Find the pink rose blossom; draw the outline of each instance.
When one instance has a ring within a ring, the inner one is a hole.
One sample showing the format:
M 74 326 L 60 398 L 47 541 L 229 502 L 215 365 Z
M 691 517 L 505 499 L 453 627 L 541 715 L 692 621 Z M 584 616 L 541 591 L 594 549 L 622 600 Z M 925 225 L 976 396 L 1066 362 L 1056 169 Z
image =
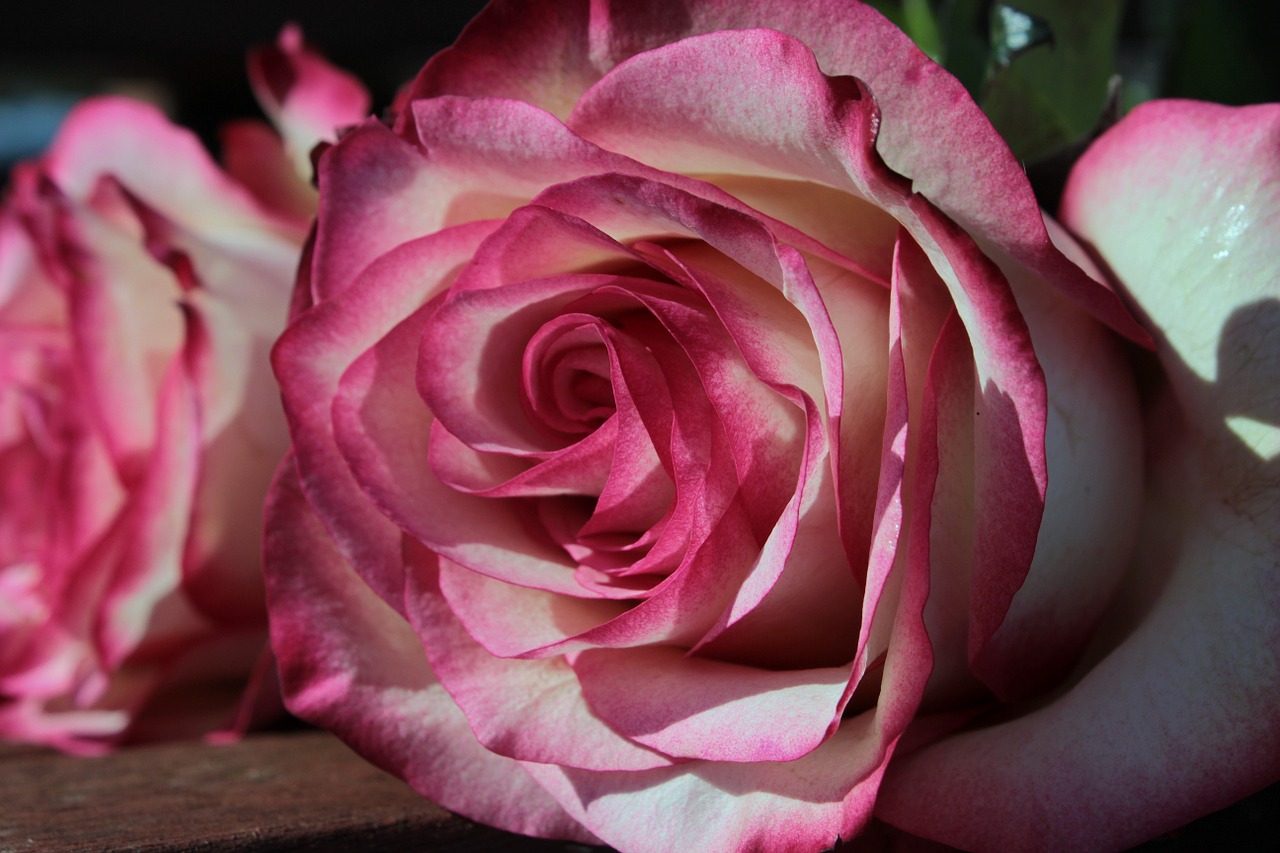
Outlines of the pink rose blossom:
M 1136 289 L 1145 329 L 1065 230 L 1042 216 L 1019 164 L 962 88 L 874 11 L 854 2 L 495 2 L 401 94 L 392 124 L 367 120 L 319 158 L 319 214 L 288 327 L 273 355 L 295 447 L 269 496 L 266 549 L 272 633 L 288 705 L 453 811 L 521 833 L 607 843 L 625 851 L 821 850 L 881 819 L 920 836 L 983 850 L 1119 848 L 1173 827 L 1222 803 L 1187 780 L 1214 779 L 1236 797 L 1278 775 L 1275 720 L 1261 705 L 1278 682 L 1273 651 L 1225 623 L 1273 560 L 1256 525 L 1238 526 L 1255 559 L 1236 563 L 1198 503 L 1175 515 L 1189 539 L 1151 544 L 1163 512 L 1157 476 L 1144 476 L 1144 424 L 1159 424 L 1131 369 L 1130 352 L 1154 345 L 1170 372 L 1181 346 Z M 1223 642 L 1139 621 L 1166 606 L 1165 589 L 1130 589 L 1150 561 L 1188 566 L 1227 560 L 1243 574 L 1221 600 L 1179 593 L 1177 607 L 1225 630 Z M 1081 167 L 1103 177 L 1072 189 L 1067 219 L 1106 254 L 1100 234 L 1138 241 L 1162 220 L 1102 221 L 1131 150 Z M 1220 659 L 1205 647 L 1258 658 L 1238 671 L 1219 665 L 1213 694 L 1184 715 L 1198 681 L 1168 669 Z M 1215 753 L 1216 731 L 1234 725 L 1263 754 Z M 1247 606 L 1252 625 L 1276 635 L 1275 594 Z M 1192 741 L 1195 763 L 1145 762 Z M 1156 701 L 1164 727 L 1132 733 Z M 1190 395 L 1179 399 L 1193 418 L 1213 415 Z M 1274 511 L 1274 476 L 1258 492 Z M 1218 498 L 1240 496 L 1224 479 Z
M 289 441 L 267 355 L 285 320 L 291 287 L 315 194 L 294 171 L 279 137 L 263 126 L 237 125 L 226 145 L 237 163 L 257 163 L 260 179 L 272 161 L 289 174 L 251 184 L 258 197 L 216 165 L 194 137 L 145 104 L 114 97 L 85 102 L 71 113 L 46 156 L 15 168 L 9 197 L 0 212 L 0 651 L 0 736 L 91 754 L 125 742 L 241 729 L 277 704 L 266 635 L 260 550 L 262 497 Z M 364 117 L 347 98 L 331 115 L 335 127 Z M 276 112 L 290 145 L 300 146 L 305 133 L 290 131 L 288 98 Z M 302 54 L 295 33 L 285 33 L 282 62 Z M 305 70 L 295 77 L 317 103 L 315 73 Z M 307 119 L 320 140 L 316 110 Z
M 997 725 L 950 737 L 898 764 L 882 795 L 881 812 L 895 823 L 969 849 L 1116 849 L 1126 847 L 1233 803 L 1280 778 L 1280 586 L 1276 582 L 1280 562 L 1280 248 L 1280 105 L 1233 108 L 1194 102 L 1166 101 L 1144 104 L 1095 143 L 1074 168 L 1063 200 L 1062 219 L 1104 258 L 1156 339 L 1156 357 L 1143 367 L 1146 423 L 1146 500 L 1135 557 L 1094 649 L 1056 700 Z

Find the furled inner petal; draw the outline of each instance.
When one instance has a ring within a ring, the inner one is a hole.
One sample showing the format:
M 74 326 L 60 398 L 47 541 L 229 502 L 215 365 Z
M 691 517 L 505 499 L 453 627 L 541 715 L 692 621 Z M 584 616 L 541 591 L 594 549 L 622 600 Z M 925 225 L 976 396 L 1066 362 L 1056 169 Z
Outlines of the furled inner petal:
M 489 578 L 477 571 L 441 561 L 441 587 L 452 609 L 471 635 L 493 654 L 505 657 L 548 657 L 591 648 L 625 648 L 658 643 L 689 647 L 716 621 L 731 599 L 733 589 L 749 569 L 756 551 L 741 504 L 713 489 L 705 506 L 694 501 L 690 522 L 699 533 L 681 554 L 679 568 L 658 582 L 644 598 L 629 606 L 625 602 L 578 598 Z M 721 460 L 706 471 L 706 478 L 714 483 L 730 482 L 733 477 Z
M 549 430 L 567 437 L 586 434 L 598 428 L 615 410 L 609 355 L 605 348 L 599 319 L 588 315 L 563 314 L 552 319 L 534 334 L 524 352 L 521 398 L 531 419 L 541 423 Z
M 977 595 L 969 642 L 971 659 L 979 660 L 983 647 L 999 625 L 1030 566 L 1045 493 L 1044 437 L 1046 414 L 1044 378 L 1007 279 L 966 233 L 886 168 L 874 149 L 880 121 L 873 100 L 857 81 L 824 76 L 805 44 L 776 31 L 719 32 L 679 41 L 642 54 L 614 68 L 582 96 L 568 124 L 583 137 L 651 165 L 687 174 L 715 175 L 736 174 L 815 181 L 874 202 L 905 224 L 947 285 L 970 337 L 979 376 L 978 460 L 1010 460 L 1018 464 L 980 465 L 978 473 L 983 516 L 1006 519 L 1000 528 L 984 524 L 975 540 Z M 1102 309 L 1080 294 L 1091 282 L 1062 272 L 1028 242 L 1022 257 L 1049 265 L 1051 283 L 1098 311 Z M 724 97 L 746 84 L 751 86 L 751 98 Z M 1045 230 L 1038 215 L 1027 229 Z M 660 88 L 648 84 L 655 77 L 668 83 Z M 1044 238 L 1045 250 L 1060 258 Z
M 428 438 L 432 428 L 432 412 L 424 405 L 408 405 L 417 398 L 414 386 L 424 315 L 431 312 L 430 305 L 360 356 L 342 375 L 332 407 L 333 433 L 338 450 L 368 498 L 403 530 L 440 553 L 474 569 L 518 583 L 580 596 L 584 592 L 572 581 L 568 559 L 550 542 L 531 528 L 529 507 L 516 501 L 487 499 L 457 491 L 435 477 L 428 456 Z

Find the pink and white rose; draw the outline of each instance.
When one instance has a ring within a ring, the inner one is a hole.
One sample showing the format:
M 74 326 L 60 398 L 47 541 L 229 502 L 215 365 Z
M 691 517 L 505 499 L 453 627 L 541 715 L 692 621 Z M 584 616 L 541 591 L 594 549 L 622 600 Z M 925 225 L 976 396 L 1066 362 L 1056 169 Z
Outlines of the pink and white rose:
M 279 136 L 264 126 L 238 125 L 227 138 L 232 161 L 256 165 L 254 176 L 265 178 L 272 163 L 289 172 L 269 181 L 238 181 L 215 164 L 195 137 L 145 103 L 106 97 L 77 106 L 42 159 L 16 167 L 0 220 L 0 736 L 89 754 L 137 740 L 237 731 L 278 704 L 267 640 L 260 551 L 261 501 L 289 442 L 267 354 L 285 321 L 295 270 L 314 206 L 314 193 L 294 171 Z M 368 107 L 331 112 L 336 125 L 361 119 Z
M 1093 649 L 1071 680 L 1046 701 L 1001 723 L 950 737 L 896 764 L 882 793 L 880 814 L 913 830 L 971 849 L 1119 849 L 1177 827 L 1280 780 L 1280 497 L 1280 187 L 1280 104 L 1235 108 L 1183 100 L 1143 104 L 1092 146 L 1072 171 L 1061 210 L 1063 220 L 1103 258 L 1156 340 L 1156 356 L 1141 365 L 1146 445 L 1145 503 L 1134 557 Z
M 1144 465 L 1144 422 L 1156 410 L 1130 368 L 1130 349 L 1155 346 L 1169 372 L 1181 344 L 1138 288 L 1142 326 L 1072 238 L 1041 214 L 1019 164 L 962 88 L 874 11 L 850 0 L 647 2 L 495 2 L 401 94 L 393 124 L 367 120 L 319 158 L 319 213 L 288 328 L 273 354 L 294 446 L 268 501 L 266 554 L 272 633 L 288 705 L 453 811 L 521 833 L 608 843 L 623 850 L 820 850 L 881 818 L 914 834 L 977 849 L 1115 849 L 1186 821 L 1217 804 L 1187 780 L 1200 773 L 1238 796 L 1276 775 L 1276 722 L 1259 705 L 1277 683 L 1274 646 L 1230 632 L 1262 687 L 1246 695 L 1243 668 L 1220 667 L 1212 697 L 1186 715 L 1176 705 L 1194 679 L 1139 672 L 1176 666 L 1176 613 L 1154 628 L 1169 589 L 1135 583 L 1146 565 L 1224 561 L 1259 586 L 1271 551 L 1239 564 L 1196 505 L 1177 515 L 1189 539 L 1151 544 L 1164 512 Z M 1106 254 L 1104 235 L 1140 244 L 1144 222 L 1104 223 L 1132 151 L 1122 151 L 1070 190 L 1068 220 Z M 1218 726 L 1271 750 L 1247 761 L 1214 751 Z M 1142 758 L 1190 738 L 1197 761 L 1177 768 Z M 1129 741 L 1148 698 L 1167 725 Z M 1235 586 L 1221 588 L 1211 622 L 1236 612 Z M 1257 603 L 1248 613 L 1274 637 L 1277 611 Z M 1194 661 L 1213 661 L 1215 636 L 1194 637 Z M 1177 398 L 1191 422 L 1211 415 L 1194 396 Z M 1264 527 L 1241 523 L 1239 547 L 1257 546 Z M 1206 617 L 1209 601 L 1182 594 L 1178 606 Z M 1127 777 L 1146 785 L 1141 796 L 1116 796 Z M 1215 340 L 1216 328 L 1190 326 L 1198 343 Z M 1274 477 L 1258 493 L 1275 509 Z

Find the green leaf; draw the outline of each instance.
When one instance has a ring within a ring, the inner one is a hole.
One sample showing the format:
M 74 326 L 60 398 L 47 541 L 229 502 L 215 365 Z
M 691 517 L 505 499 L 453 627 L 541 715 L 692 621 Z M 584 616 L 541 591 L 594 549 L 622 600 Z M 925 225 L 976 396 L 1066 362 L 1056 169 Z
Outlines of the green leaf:
M 943 43 L 940 63 L 963 83 L 975 100 L 979 98 L 986 73 L 988 50 L 987 17 L 986 12 L 990 0 L 940 0 L 936 4 L 937 12 L 936 19 Z
M 904 22 L 903 29 L 924 52 L 937 62 L 943 62 L 944 43 L 933 11 L 928 0 L 902 0 L 902 7 Z
M 901 0 L 865 0 L 866 4 L 873 7 L 893 23 L 900 29 L 906 30 L 904 13 Z
M 992 46 L 987 77 L 979 102 L 1020 160 L 1035 161 L 1086 135 L 1096 126 L 1106 102 L 1109 81 L 1115 71 L 1115 52 L 1122 9 L 1119 0 L 1016 0 L 992 5 Z

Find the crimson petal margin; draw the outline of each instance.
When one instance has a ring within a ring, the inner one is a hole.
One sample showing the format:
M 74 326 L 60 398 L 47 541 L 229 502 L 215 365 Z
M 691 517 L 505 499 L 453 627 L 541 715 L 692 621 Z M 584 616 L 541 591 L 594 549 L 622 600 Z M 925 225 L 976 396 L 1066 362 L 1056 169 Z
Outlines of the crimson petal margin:
M 269 497 L 264 528 L 272 636 L 288 706 L 298 715 L 333 732 L 375 764 L 403 778 L 425 796 L 451 810 L 515 832 L 594 843 L 595 839 L 551 801 L 518 763 L 480 747 L 461 713 L 433 675 L 412 628 L 369 589 L 337 550 L 300 489 L 291 457 L 283 462 Z
M 368 579 L 380 596 L 395 608 L 403 609 L 403 572 L 400 566 L 398 532 L 379 510 L 369 502 L 336 446 L 332 424 L 332 407 L 343 373 L 358 357 L 447 284 L 495 225 L 475 223 L 433 234 L 391 252 L 367 270 L 360 284 L 301 313 L 283 334 L 272 352 L 272 364 L 280 385 L 302 486 L 345 555 L 357 566 L 372 567 Z M 438 278 L 422 277 L 423 270 L 434 270 Z
M 1111 290 L 1086 276 L 1052 246 L 1023 168 L 959 81 L 926 57 L 902 31 L 869 6 L 849 0 L 812 0 L 802 3 L 714 0 L 691 5 L 680 0 L 642 0 L 622 4 L 605 0 L 496 0 L 480 12 L 453 47 L 432 58 L 412 86 L 412 97 L 429 98 L 452 94 L 523 99 L 563 117 L 568 116 L 579 98 L 615 67 L 636 56 L 693 36 L 732 30 L 772 29 L 792 36 L 813 52 L 824 75 L 854 77 L 864 82 L 874 96 L 882 118 L 876 150 L 891 170 L 912 180 L 912 191 L 924 196 L 970 233 L 981 235 L 984 249 L 1007 247 L 1012 262 L 1032 268 L 1107 325 L 1138 342 L 1151 340 Z M 509 45 L 528 42 L 528 32 L 536 26 L 545 36 L 538 44 L 536 63 Z M 698 112 L 685 110 L 670 127 L 680 127 L 697 118 Z

